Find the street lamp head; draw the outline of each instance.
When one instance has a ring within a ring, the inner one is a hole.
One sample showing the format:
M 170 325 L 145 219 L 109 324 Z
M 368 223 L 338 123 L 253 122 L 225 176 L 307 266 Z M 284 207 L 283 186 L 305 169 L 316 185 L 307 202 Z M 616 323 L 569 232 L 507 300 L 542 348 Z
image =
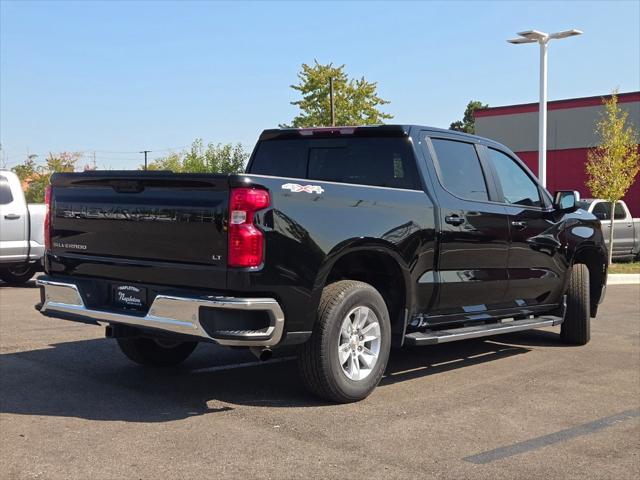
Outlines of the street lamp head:
M 537 40 L 525 38 L 521 37 L 521 38 L 510 39 L 506 41 L 512 44 L 518 44 L 535 43 L 538 41 Z
M 569 30 L 553 33 L 549 35 L 550 40 L 551 39 L 559 39 L 566 38 L 568 37 L 581 35 L 583 32 L 580 30 L 574 29 L 570 29 L 572 30 Z
M 537 41 L 544 40 L 549 36 L 546 33 L 535 30 L 530 30 L 528 31 L 518 32 L 517 35 L 526 38 L 530 40 Z
M 580 35 L 584 32 L 576 29 L 567 30 L 550 34 L 535 30 L 531 30 L 520 32 L 518 32 L 519 38 L 511 39 L 507 40 L 509 43 L 516 44 L 537 43 L 544 44 L 549 40 L 554 39 L 560 39 Z

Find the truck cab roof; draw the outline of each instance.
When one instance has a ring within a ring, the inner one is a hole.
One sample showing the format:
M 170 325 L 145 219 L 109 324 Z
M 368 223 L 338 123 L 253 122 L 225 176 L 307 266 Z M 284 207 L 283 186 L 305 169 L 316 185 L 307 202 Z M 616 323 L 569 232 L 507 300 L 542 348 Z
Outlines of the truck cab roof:
M 408 137 L 414 131 L 427 131 L 434 134 L 441 134 L 449 136 L 456 136 L 471 142 L 480 143 L 491 145 L 502 148 L 507 148 L 503 145 L 487 138 L 452 130 L 413 124 L 381 124 L 377 125 L 351 126 L 314 127 L 304 128 L 285 128 L 267 129 L 263 131 L 258 140 L 267 140 L 289 138 L 297 138 L 301 136 L 338 136 L 342 135 L 357 136 L 400 136 Z

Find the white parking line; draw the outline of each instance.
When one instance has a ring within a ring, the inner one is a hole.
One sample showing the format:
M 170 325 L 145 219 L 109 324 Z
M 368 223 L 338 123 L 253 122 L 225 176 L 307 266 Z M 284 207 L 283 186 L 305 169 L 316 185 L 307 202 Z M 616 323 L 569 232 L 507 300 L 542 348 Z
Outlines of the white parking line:
M 219 366 L 207 367 L 191 370 L 190 373 L 196 373 L 211 372 L 228 370 L 242 368 L 252 367 L 270 364 L 288 362 L 296 359 L 298 357 L 292 356 L 284 357 L 261 361 L 246 362 L 237 364 L 221 365 Z

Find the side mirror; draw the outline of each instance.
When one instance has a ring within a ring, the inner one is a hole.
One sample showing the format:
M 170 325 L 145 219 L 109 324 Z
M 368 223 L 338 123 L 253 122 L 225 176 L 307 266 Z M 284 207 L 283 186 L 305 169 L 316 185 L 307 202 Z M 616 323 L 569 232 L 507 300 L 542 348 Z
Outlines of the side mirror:
M 554 196 L 554 206 L 558 211 L 565 212 L 572 212 L 578 209 L 578 205 L 577 204 L 580 199 L 579 192 L 575 191 L 565 191 L 561 190 L 556 192 Z

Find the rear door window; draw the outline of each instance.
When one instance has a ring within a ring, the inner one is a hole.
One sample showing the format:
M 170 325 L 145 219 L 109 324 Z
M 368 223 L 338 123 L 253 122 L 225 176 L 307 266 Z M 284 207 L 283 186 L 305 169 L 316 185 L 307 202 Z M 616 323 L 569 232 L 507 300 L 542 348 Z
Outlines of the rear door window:
M 3 176 L 0 176 L 0 205 L 6 205 L 12 203 L 13 199 L 9 183 L 7 178 Z
M 617 202 L 615 206 L 614 213 L 614 220 L 622 220 L 626 218 L 626 214 L 622 205 L 620 202 Z
M 438 174 L 443 185 L 448 191 L 459 197 L 464 199 L 485 201 L 489 200 L 486 182 L 474 144 L 469 143 L 435 138 L 431 140 L 434 147 L 437 159 Z

